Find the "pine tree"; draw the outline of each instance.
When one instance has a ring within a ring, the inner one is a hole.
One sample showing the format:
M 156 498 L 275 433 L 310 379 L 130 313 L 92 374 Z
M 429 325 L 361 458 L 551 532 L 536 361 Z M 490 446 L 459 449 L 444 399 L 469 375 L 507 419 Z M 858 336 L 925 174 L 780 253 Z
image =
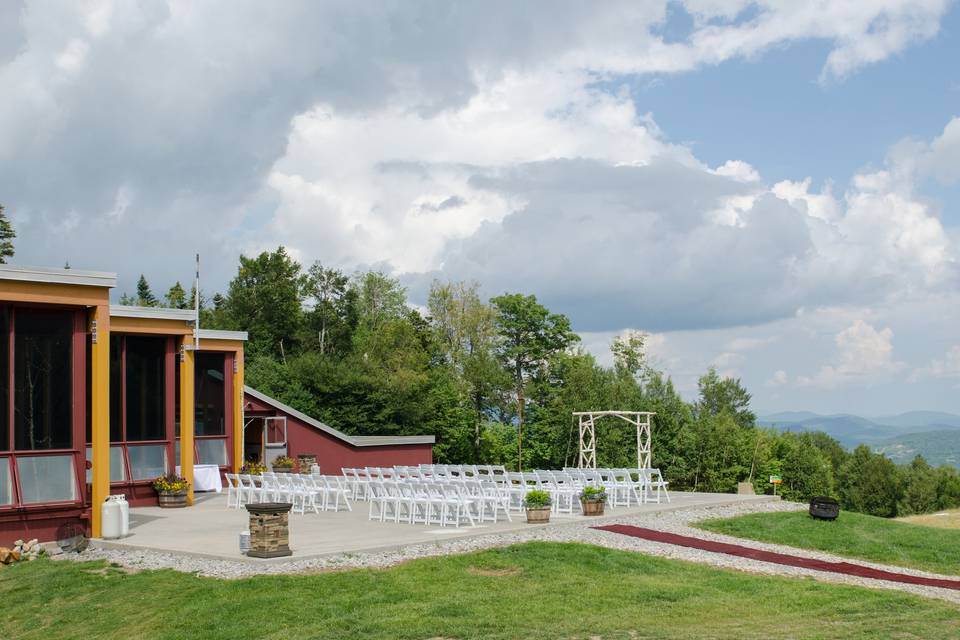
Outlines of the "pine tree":
M 180 282 L 178 280 L 169 290 L 165 297 L 165 303 L 169 308 L 186 309 L 192 307 L 186 297 L 186 293 Z
M 15 252 L 13 240 L 16 236 L 14 229 L 4 213 L 4 207 L 0 203 L 0 264 L 6 263 L 8 258 L 12 258 Z
M 127 293 L 124 293 L 120 295 L 119 304 L 125 306 L 133 306 L 137 304 L 137 299 Z
M 137 305 L 148 307 L 158 306 L 158 301 L 150 289 L 149 285 L 144 275 L 141 273 L 137 285 Z

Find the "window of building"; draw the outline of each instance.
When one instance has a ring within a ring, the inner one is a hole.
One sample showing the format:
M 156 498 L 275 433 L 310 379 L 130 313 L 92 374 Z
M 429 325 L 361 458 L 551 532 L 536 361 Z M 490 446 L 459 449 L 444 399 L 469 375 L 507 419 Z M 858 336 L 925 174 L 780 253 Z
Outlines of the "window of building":
M 195 434 L 199 436 L 220 436 L 225 435 L 225 357 L 223 353 L 201 352 L 196 354 L 195 379 L 195 404 L 196 408 L 195 427 Z
M 126 441 L 166 440 L 165 417 L 165 373 L 167 338 L 126 336 L 125 369 Z
M 167 454 L 166 445 L 140 445 L 136 446 L 128 446 L 128 456 L 130 464 L 130 472 L 133 480 L 151 480 L 168 473 Z
M 13 495 L 12 478 L 10 470 L 10 458 L 0 458 L 0 505 L 9 505 L 13 504 Z
M 25 504 L 32 503 L 76 501 L 78 497 L 73 455 L 22 456 L 17 458 L 17 469 L 20 481 L 21 494 L 21 502 Z
M 0 452 L 10 449 L 9 426 L 8 422 L 9 410 L 9 325 L 10 309 L 6 306 L 0 306 Z
M 127 478 L 123 453 L 123 447 L 114 445 L 110 447 L 110 452 L 109 456 L 110 464 L 110 482 L 113 483 L 125 482 Z M 86 447 L 86 460 L 92 463 L 92 446 Z M 87 484 L 92 482 L 92 470 L 87 468 L 86 477 Z
M 109 389 L 110 403 L 110 442 L 120 442 L 124 441 L 123 430 L 123 419 L 124 415 L 123 406 L 123 336 L 114 335 L 110 336 L 110 385 Z
M 14 321 L 15 448 L 21 450 L 72 449 L 72 346 L 73 312 L 26 309 L 17 309 Z
M 223 439 L 196 439 L 196 445 L 198 456 L 198 463 L 205 464 L 216 464 L 222 466 L 228 464 L 227 460 L 226 441 Z

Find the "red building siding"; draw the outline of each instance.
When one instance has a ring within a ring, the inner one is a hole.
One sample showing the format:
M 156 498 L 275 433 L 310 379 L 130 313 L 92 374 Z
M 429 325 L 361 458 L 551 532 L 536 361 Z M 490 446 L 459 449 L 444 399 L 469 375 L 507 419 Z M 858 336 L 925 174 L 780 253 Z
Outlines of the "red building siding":
M 268 416 L 285 416 L 287 420 L 287 454 L 295 459 L 299 455 L 315 455 L 323 474 L 340 474 L 343 467 L 388 467 L 396 465 L 413 466 L 432 463 L 432 443 L 406 444 L 392 444 L 356 446 L 314 426 L 294 415 L 245 393 L 245 419 Z

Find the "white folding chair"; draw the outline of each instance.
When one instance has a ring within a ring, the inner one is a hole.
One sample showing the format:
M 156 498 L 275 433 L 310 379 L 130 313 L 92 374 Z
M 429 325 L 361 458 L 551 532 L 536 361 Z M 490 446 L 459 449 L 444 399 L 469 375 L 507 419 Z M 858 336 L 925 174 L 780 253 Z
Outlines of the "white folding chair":
M 240 488 L 238 474 L 226 473 L 225 477 L 227 484 L 226 507 L 228 508 L 240 508 L 242 501 L 242 492 Z

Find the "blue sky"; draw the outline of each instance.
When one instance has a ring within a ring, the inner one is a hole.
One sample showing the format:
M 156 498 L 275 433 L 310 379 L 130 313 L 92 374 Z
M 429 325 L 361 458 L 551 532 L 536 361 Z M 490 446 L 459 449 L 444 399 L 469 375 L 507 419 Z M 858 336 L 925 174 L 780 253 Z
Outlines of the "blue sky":
M 745 382 L 761 411 L 800 409 L 876 415 L 922 408 L 960 412 L 960 126 L 960 10 L 949 0 L 762 2 L 731 0 L 458 3 L 417 0 L 360 4 L 287 0 L 283 3 L 95 0 L 66 6 L 28 0 L 0 4 L 0 84 L 17 99 L 0 101 L 0 197 L 18 232 L 17 262 L 118 271 L 121 291 L 130 291 L 142 272 L 158 291 L 191 278 L 193 253 L 201 252 L 205 291 L 224 291 L 239 256 L 283 245 L 305 265 L 317 260 L 350 272 L 376 266 L 402 279 L 414 304 L 423 302 L 432 279 L 477 280 L 487 295 L 519 290 L 570 316 L 591 354 L 608 363 L 610 340 L 627 330 L 647 333 L 648 355 L 690 397 L 707 366 Z
M 890 146 L 907 136 L 928 139 L 937 135 L 960 108 L 960 13 L 955 6 L 942 20 L 939 35 L 920 46 L 909 48 L 840 82 L 817 82 L 831 44 L 817 39 L 778 47 L 750 59 L 735 59 L 681 74 L 646 74 L 624 79 L 641 114 L 649 111 L 671 139 L 688 143 L 700 159 L 716 166 L 733 157 L 748 160 L 769 182 L 809 175 L 816 185 L 830 179 L 843 188 L 856 170 L 866 165 L 880 165 Z M 960 224 L 960 212 L 955 205 L 944 210 L 952 224 Z M 957 198 L 957 189 L 937 191 L 936 196 Z

